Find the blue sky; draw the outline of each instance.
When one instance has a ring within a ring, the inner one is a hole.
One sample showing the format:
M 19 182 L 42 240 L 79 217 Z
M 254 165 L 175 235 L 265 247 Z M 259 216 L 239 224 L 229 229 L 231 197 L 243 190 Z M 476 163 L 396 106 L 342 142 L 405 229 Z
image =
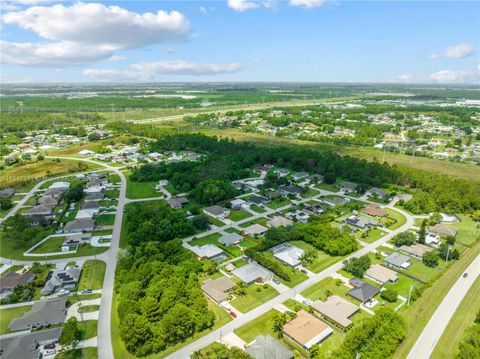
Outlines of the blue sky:
M 41 0 L 9 0 L 2 3 L 1 77 L 4 82 L 82 82 L 119 81 L 123 82 L 148 81 L 262 81 L 464 83 L 478 83 L 480 32 L 479 18 L 480 2 L 415 1 L 344 1 L 302 0 L 256 2 L 244 0 L 212 1 L 177 1 L 57 2 Z

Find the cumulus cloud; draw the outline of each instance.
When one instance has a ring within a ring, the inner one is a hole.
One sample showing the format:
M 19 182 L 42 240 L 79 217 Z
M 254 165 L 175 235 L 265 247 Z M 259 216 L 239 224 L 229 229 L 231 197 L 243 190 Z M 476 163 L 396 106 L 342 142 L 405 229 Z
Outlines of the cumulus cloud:
M 289 0 L 289 4 L 292 6 L 299 6 L 307 8 L 311 8 L 323 6 L 327 1 L 325 0 Z
M 436 53 L 430 55 L 429 57 L 433 59 L 442 58 L 448 58 L 452 59 L 457 58 L 462 58 L 467 57 L 471 55 L 475 52 L 473 45 L 469 43 L 462 43 L 447 48 L 446 50 L 441 53 L 440 54 Z
M 246 0 L 228 0 L 227 5 L 234 10 L 239 12 L 243 12 L 254 9 L 259 8 L 261 4 L 260 3 Z
M 101 80 L 115 81 L 134 80 L 152 80 L 161 75 L 174 75 L 183 76 L 187 75 L 196 76 L 215 75 L 233 73 L 241 70 L 244 66 L 238 63 L 216 64 L 207 64 L 178 60 L 176 61 L 162 61 L 138 63 L 130 65 L 130 69 L 126 70 L 106 69 L 87 69 L 83 71 L 83 74 L 88 77 Z
M 180 41 L 184 39 L 189 31 L 189 24 L 184 15 L 177 11 L 166 12 L 161 10 L 156 13 L 147 12 L 142 14 L 126 10 L 118 6 L 107 6 L 97 3 L 85 3 L 79 2 L 68 6 L 57 4 L 49 7 L 43 6 L 33 6 L 21 11 L 15 11 L 4 14 L 1 18 L 3 23 L 17 26 L 23 29 L 32 31 L 42 38 L 53 42 L 25 43 L 4 42 L 9 46 L 4 46 L 4 50 L 13 52 L 3 52 L 2 61 L 20 65 L 35 65 L 72 64 L 100 60 L 113 56 L 115 51 L 138 48 L 154 44 Z M 25 51 L 26 60 L 17 58 L 21 50 Z M 49 56 L 51 49 L 56 50 Z M 57 56 L 60 50 L 62 56 Z M 82 48 L 82 53 L 77 52 Z

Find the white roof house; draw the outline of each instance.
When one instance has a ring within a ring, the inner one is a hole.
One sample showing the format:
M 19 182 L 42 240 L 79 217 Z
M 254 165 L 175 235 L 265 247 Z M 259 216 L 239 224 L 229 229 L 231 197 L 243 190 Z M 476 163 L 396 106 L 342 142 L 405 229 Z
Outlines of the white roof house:
M 75 217 L 75 219 L 92 218 L 97 214 L 98 214 L 99 210 L 97 209 L 80 209 L 77 213 Z
M 68 182 L 63 182 L 59 181 L 61 182 L 55 182 L 48 187 L 50 189 L 61 189 L 65 190 L 69 189 L 70 185 L 70 183 Z
M 254 224 L 252 225 L 247 227 L 242 230 L 247 234 L 251 236 L 261 235 L 268 231 L 268 228 L 265 227 L 259 224 Z
M 204 244 L 206 245 L 198 246 L 191 246 L 190 249 L 191 251 L 201 258 L 205 258 L 210 259 L 218 257 L 224 254 L 223 250 L 216 246 L 212 244 Z
M 292 267 L 298 266 L 301 263 L 300 258 L 304 254 L 304 250 L 295 246 L 286 243 L 275 246 L 269 250 L 275 255 L 273 256 L 288 265 Z
M 273 278 L 273 274 L 268 270 L 256 262 L 252 262 L 243 266 L 232 271 L 231 273 L 244 282 L 248 284 L 252 283 L 259 279 L 266 280 Z
M 79 154 L 85 156 L 89 155 L 93 155 L 96 153 L 90 150 L 84 149 L 86 150 L 83 150 L 79 151 Z
M 428 244 L 439 245 L 440 243 L 440 239 L 439 235 L 432 233 L 429 232 L 425 237 L 425 242 L 428 246 Z

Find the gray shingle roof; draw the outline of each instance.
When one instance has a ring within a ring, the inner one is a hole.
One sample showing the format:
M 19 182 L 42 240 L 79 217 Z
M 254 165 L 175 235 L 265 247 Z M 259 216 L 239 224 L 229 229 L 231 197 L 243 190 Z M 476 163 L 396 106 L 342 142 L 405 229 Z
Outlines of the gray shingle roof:
M 0 342 L 1 357 L 7 359 L 37 359 L 39 353 L 38 346 L 47 344 L 58 341 L 63 329 L 61 327 L 25 334 L 3 339 Z
M 380 292 L 380 288 L 372 285 L 361 280 L 357 278 L 355 278 L 350 281 L 350 283 L 355 286 L 347 293 L 351 296 L 361 301 L 361 302 L 365 302 L 369 300 L 373 297 Z
M 58 299 L 36 302 L 30 311 L 26 312 L 22 317 L 13 319 L 8 326 L 11 331 L 27 330 L 33 327 L 39 327 L 54 324 L 60 324 L 64 322 L 66 315 L 66 298 L 58 298 Z
M 272 337 L 268 335 L 266 336 L 260 335 L 255 338 L 255 343 L 253 344 L 245 350 L 249 355 L 256 359 L 290 359 L 294 357 L 293 353 L 277 341 Z

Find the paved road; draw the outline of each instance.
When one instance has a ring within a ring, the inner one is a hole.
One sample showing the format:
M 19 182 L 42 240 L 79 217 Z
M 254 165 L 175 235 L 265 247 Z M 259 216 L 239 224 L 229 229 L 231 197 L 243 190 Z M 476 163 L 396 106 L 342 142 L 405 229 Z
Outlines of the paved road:
M 325 278 L 330 276 L 343 267 L 343 263 L 340 261 L 296 286 L 283 293 L 280 294 L 271 300 L 248 312 L 239 318 L 229 323 L 180 349 L 174 353 L 166 357 L 170 359 L 183 359 L 190 358 L 191 353 L 199 350 L 220 339 L 221 336 L 227 334 L 249 322 L 264 314 L 276 306 L 280 305 L 285 301 Z M 409 214 L 403 211 L 396 209 L 404 215 L 407 219 L 406 223 L 397 229 L 392 231 L 377 241 L 367 245 L 356 252 L 347 258 L 362 256 L 382 245 L 399 233 L 407 230 L 414 225 L 414 220 Z
M 406 359 L 425 359 L 429 358 L 443 332 L 466 294 L 477 278 L 480 274 L 480 256 L 478 256 L 469 266 L 465 272 L 469 275 L 466 277 L 460 276 L 456 283 L 452 287 L 441 303 L 415 343 Z

